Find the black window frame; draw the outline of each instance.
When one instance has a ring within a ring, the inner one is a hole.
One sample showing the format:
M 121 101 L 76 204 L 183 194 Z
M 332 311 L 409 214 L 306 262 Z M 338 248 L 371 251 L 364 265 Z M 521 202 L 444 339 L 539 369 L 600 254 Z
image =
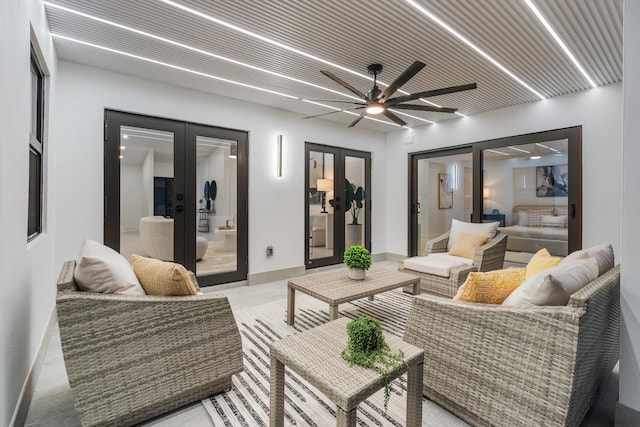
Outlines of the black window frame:
M 31 84 L 31 108 L 32 114 L 30 119 L 29 148 L 28 223 L 27 234 L 27 241 L 30 241 L 42 233 L 43 229 L 42 223 L 43 213 L 43 177 L 44 137 L 45 88 L 45 74 L 32 44 L 31 48 L 30 63 L 31 76 L 36 78 L 35 91 L 33 89 L 35 85 Z

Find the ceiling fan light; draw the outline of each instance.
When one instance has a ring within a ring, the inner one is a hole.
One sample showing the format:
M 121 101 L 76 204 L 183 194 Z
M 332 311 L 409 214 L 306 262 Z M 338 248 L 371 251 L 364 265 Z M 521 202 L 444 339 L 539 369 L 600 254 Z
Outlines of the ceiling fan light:
M 384 107 L 380 104 L 372 104 L 366 108 L 366 112 L 369 114 L 379 114 L 383 112 L 384 111 Z

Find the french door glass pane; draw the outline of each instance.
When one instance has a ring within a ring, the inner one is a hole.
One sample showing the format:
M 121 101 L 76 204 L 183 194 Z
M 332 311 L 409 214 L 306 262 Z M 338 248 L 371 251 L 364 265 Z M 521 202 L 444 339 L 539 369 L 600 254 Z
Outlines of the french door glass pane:
M 483 150 L 483 221 L 498 220 L 504 228 L 499 231 L 508 235 L 506 260 L 525 264 L 532 255 L 544 247 L 553 255 L 565 257 L 568 253 L 568 198 L 570 181 L 568 183 L 568 139 L 539 143 L 534 143 Z
M 200 136 L 196 136 L 197 155 L 196 192 L 198 202 L 197 211 L 197 223 L 198 231 L 196 239 L 196 274 L 200 276 L 234 271 L 238 269 L 237 240 L 237 141 Z
M 309 258 L 314 259 L 330 257 L 334 256 L 334 207 L 335 190 L 342 188 L 335 183 L 334 154 L 316 151 L 309 151 L 309 187 L 308 191 L 309 197 Z
M 443 234 L 450 229 L 452 219 L 469 222 L 472 215 L 472 153 L 467 153 L 448 156 L 428 158 L 418 160 L 418 233 L 419 239 L 418 254 L 422 256 L 427 241 Z
M 365 213 L 365 172 L 365 159 L 356 157 L 345 156 L 345 238 L 345 248 L 355 245 L 360 245 L 365 246 L 364 235 L 365 222 L 367 219 Z
M 120 126 L 120 253 L 131 261 L 131 254 L 137 254 L 167 261 L 174 261 L 174 223 L 173 198 L 174 162 L 174 136 L 172 132 L 128 126 Z

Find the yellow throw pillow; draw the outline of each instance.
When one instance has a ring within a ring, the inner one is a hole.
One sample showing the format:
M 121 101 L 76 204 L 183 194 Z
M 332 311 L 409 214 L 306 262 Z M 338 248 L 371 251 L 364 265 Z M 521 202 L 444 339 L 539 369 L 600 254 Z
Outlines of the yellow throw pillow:
M 457 238 L 454 244 L 449 251 L 449 255 L 458 256 L 466 258 L 473 259 L 475 254 L 475 250 L 481 246 L 490 239 L 485 235 L 473 234 L 461 232 Z
M 525 280 L 526 268 L 509 268 L 511 269 L 498 270 L 486 272 L 471 272 L 464 283 L 459 289 L 453 300 L 494 304 L 500 304 Z
M 562 260 L 561 258 L 552 257 L 546 248 L 543 248 L 536 253 L 531 259 L 527 265 L 526 270 L 526 277 L 527 279 L 535 274 L 545 270 L 549 268 L 557 266 Z
M 142 257 L 137 255 L 132 255 L 134 272 L 147 295 L 179 296 L 192 295 L 197 295 L 197 290 L 186 268 L 180 264 Z

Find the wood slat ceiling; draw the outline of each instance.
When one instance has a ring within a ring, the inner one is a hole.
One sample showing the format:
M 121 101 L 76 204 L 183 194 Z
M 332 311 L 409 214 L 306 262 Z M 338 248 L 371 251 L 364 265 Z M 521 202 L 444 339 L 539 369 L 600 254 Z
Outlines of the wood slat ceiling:
M 440 105 L 459 108 L 461 114 L 470 115 L 514 105 L 537 101 L 539 97 L 403 0 L 223 0 L 175 0 L 178 4 L 316 57 L 311 58 L 177 8 L 166 0 L 50 0 L 45 7 L 52 33 L 196 71 L 203 74 L 228 79 L 301 98 L 349 100 L 344 96 L 310 85 L 317 85 L 346 95 L 350 93 L 321 74 L 319 70 L 328 70 L 365 93 L 372 87 L 365 68 L 373 62 L 385 66 L 379 80 L 388 84 L 417 59 L 428 65 L 401 89 L 410 93 L 476 82 L 477 90 L 429 98 Z M 414 0 L 476 45 L 536 91 L 547 98 L 588 89 L 590 85 L 548 33 L 523 0 L 480 0 L 476 1 Z M 622 0 L 532 0 L 588 74 L 598 86 L 622 81 Z M 76 42 L 55 38 L 55 46 L 61 59 L 138 76 L 308 115 L 329 112 L 326 108 L 225 82 L 87 46 Z M 55 4 L 236 61 L 286 76 L 279 76 L 234 63 L 60 9 Z M 411 115 L 435 122 L 459 118 L 453 114 L 409 111 Z M 398 130 L 395 126 L 364 119 L 357 126 L 384 132 Z M 348 125 L 355 117 L 344 113 L 337 113 L 313 120 L 334 120 Z M 410 126 L 425 125 L 424 121 L 401 115 Z M 327 64 L 323 60 L 357 71 L 356 75 Z M 350 104 L 332 104 L 347 109 Z

